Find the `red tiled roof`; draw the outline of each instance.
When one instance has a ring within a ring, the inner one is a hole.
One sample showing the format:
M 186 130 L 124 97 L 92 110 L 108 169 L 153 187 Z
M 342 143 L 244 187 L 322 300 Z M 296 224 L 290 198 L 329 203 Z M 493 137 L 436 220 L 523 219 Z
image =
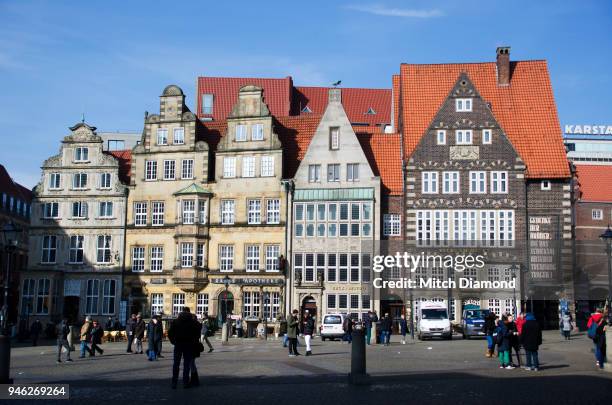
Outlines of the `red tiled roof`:
M 293 86 L 291 77 L 278 79 L 256 78 L 203 77 L 199 77 L 197 83 L 197 116 L 201 118 L 211 117 L 217 121 L 226 119 L 230 113 L 238 98 L 239 89 L 247 85 L 254 85 L 263 88 L 263 97 L 272 114 L 278 116 L 288 116 L 290 113 L 291 91 Z M 202 94 L 213 94 L 213 114 L 202 114 L 201 108 Z
M 14 181 L 4 166 L 0 163 L 0 192 L 5 193 L 18 199 L 26 202 L 29 204 L 32 199 L 32 191 L 28 189 L 20 184 Z
M 321 119 L 321 115 L 311 115 L 307 116 L 296 116 L 276 117 L 275 122 L 274 130 L 278 135 L 283 147 L 283 178 L 293 178 L 299 166 L 305 155 L 307 149 Z
M 130 180 L 131 168 L 131 150 L 118 150 L 116 151 L 105 151 L 104 153 L 111 155 L 116 158 L 119 162 L 119 175 L 120 181 L 125 184 L 129 184 Z
M 528 178 L 569 178 L 570 173 L 546 61 L 522 61 L 511 63 L 511 85 L 498 87 L 496 63 L 448 64 L 427 64 L 423 65 L 401 64 L 401 95 L 405 153 L 406 158 L 412 153 L 459 76 L 462 72 L 466 72 L 483 99 L 491 104 L 492 112 L 526 164 Z
M 612 202 L 612 167 L 604 165 L 596 165 L 576 164 L 576 169 L 580 192 L 581 192 L 580 199 L 581 201 L 604 202 Z
M 390 134 L 371 132 L 356 132 L 357 137 L 374 172 L 374 174 L 380 176 L 382 185 L 382 194 L 401 196 L 403 192 L 402 173 L 401 146 L 401 138 L 399 133 Z
M 391 89 L 349 88 L 341 88 L 342 98 L 342 104 L 351 123 L 366 123 L 370 125 L 391 124 Z M 311 113 L 301 111 L 307 106 L 313 114 L 322 115 L 327 107 L 329 87 L 311 87 L 299 86 L 295 88 L 292 103 L 292 115 L 306 115 Z M 376 114 L 366 114 L 371 108 Z

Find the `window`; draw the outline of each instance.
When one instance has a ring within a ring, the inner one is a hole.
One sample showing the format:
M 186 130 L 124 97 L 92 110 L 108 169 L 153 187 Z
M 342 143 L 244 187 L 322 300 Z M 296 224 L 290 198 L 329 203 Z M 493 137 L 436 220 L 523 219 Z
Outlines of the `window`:
M 86 314 L 97 314 L 98 312 L 99 289 L 100 283 L 99 285 L 99 280 L 95 279 L 87 280 L 86 301 L 86 308 L 85 310 Z
M 501 315 L 500 299 L 489 299 L 488 302 L 488 309 L 489 309 L 491 313 L 493 313 L 497 315 Z
M 348 280 L 348 255 L 346 254 L 339 254 L 339 276 L 338 281 L 341 282 L 347 282 Z
M 87 186 L 87 174 L 85 173 L 77 173 L 73 175 L 73 188 L 76 189 L 85 189 Z
M 400 214 L 385 214 L 384 217 L 383 232 L 385 236 L 399 236 L 401 228 L 401 218 Z
M 265 248 L 265 271 L 278 271 L 278 259 L 280 255 L 280 245 L 267 245 Z
M 209 298 L 208 294 L 204 293 L 200 293 L 197 295 L 196 304 L 196 314 L 201 316 L 203 318 L 204 314 L 208 314 L 209 308 Z
M 50 202 L 48 203 L 44 203 L 43 206 L 43 218 L 59 218 L 59 203 L 57 202 Z
M 133 247 L 132 250 L 132 271 L 135 272 L 141 272 L 145 270 L 145 248 L 143 247 Z
M 267 199 L 266 202 L 266 223 L 271 224 L 280 224 L 280 199 Z
M 81 235 L 70 236 L 69 257 L 69 264 L 79 264 L 83 263 L 84 252 L 83 247 L 84 237 Z
M 440 145 L 445 145 L 446 143 L 446 131 L 444 130 L 438 130 L 437 133 L 437 144 Z
M 552 190 L 551 189 L 551 182 L 548 180 L 542 180 L 541 183 L 541 190 L 546 191 Z
M 113 202 L 105 201 L 107 202 L 100 202 L 99 205 L 99 217 L 104 218 L 112 218 L 113 216 Z
M 456 111 L 459 112 L 471 112 L 472 110 L 472 99 L 470 98 L 464 98 L 460 99 L 456 99 Z
M 438 172 L 422 172 L 422 193 L 427 194 L 438 194 Z
M 327 274 L 326 281 L 331 282 L 336 282 L 337 280 L 337 258 L 336 254 L 328 254 L 327 257 Z
M 351 294 L 350 297 L 350 308 L 353 309 L 359 309 L 360 305 L 359 304 L 359 295 Z
M 459 172 L 443 172 L 443 193 L 448 194 L 452 194 L 459 193 Z
M 486 172 L 482 171 L 470 171 L 470 194 L 481 194 L 486 193 Z
M 88 148 L 86 147 L 77 147 L 75 150 L 75 159 L 73 159 L 77 162 L 85 162 L 89 160 L 88 157 Z
M 202 97 L 202 108 L 201 112 L 202 114 L 206 114 L 208 115 L 213 114 L 213 94 L 203 94 Z
M 164 129 L 161 128 L 157 129 L 157 145 L 167 145 L 168 143 L 168 133 L 167 129 Z
M 508 175 L 506 171 L 491 171 L 491 188 L 490 193 L 508 193 Z
M 315 165 L 309 165 L 308 168 L 308 181 L 311 182 L 320 182 L 320 175 L 321 165 L 317 164 Z
M 32 279 L 24 279 L 22 294 L 22 298 L 21 315 L 28 315 L 32 313 L 33 309 L 36 280 Z
M 174 180 L 175 178 L 175 171 L 176 161 L 174 160 L 165 160 L 164 163 L 164 180 Z
M 164 226 L 165 204 L 163 201 L 159 201 L 157 202 L 152 202 L 152 225 L 155 226 Z M 146 213 L 145 215 L 145 224 L 146 222 Z
M 261 222 L 261 200 L 247 200 L 248 219 L 248 223 L 251 224 L 260 224 Z
M 235 218 L 234 207 L 235 209 L 235 200 L 221 200 L 221 223 L 225 225 L 229 225 L 234 224 Z
M 196 246 L 196 266 L 199 267 L 203 267 L 204 265 L 204 244 L 200 243 L 199 242 Z
M 238 142 L 245 141 L 247 140 L 247 126 L 242 124 L 238 124 L 235 129 L 236 133 L 235 135 Z
M 163 246 L 152 246 L 150 254 L 150 270 L 153 272 L 159 272 L 163 271 L 163 260 L 164 250 Z
M 593 209 L 592 212 L 592 219 L 595 220 L 602 220 L 603 218 L 603 211 L 600 209 Z
M 42 251 L 42 255 L 41 262 L 48 264 L 56 262 L 57 242 L 57 237 L 54 235 L 43 235 Z
M 193 179 L 193 172 L 194 160 L 192 159 L 185 159 L 183 160 L 182 161 L 182 165 L 181 178 L 184 179 Z
M 135 226 L 146 226 L 147 222 L 147 203 L 145 202 L 135 202 L 134 205 L 134 222 Z
M 468 145 L 472 144 L 472 130 L 457 130 L 455 131 L 456 137 L 456 144 L 459 145 Z
M 482 132 L 482 143 L 485 144 L 491 144 L 492 142 L 492 130 L 490 129 L 484 129 Z
M 102 313 L 106 315 L 114 314 L 115 310 L 116 285 L 116 280 L 108 279 L 104 280 L 103 289 L 103 306 Z
M 86 218 L 88 214 L 88 206 L 87 202 L 81 201 L 77 201 L 72 203 L 72 217 L 75 218 Z
M 223 177 L 226 178 L 234 178 L 236 175 L 236 158 L 234 157 L 224 157 L 223 160 Z
M 125 141 L 121 140 L 108 140 L 107 143 L 107 150 L 112 151 L 122 150 L 126 149 L 125 146 Z
M 327 167 L 328 174 L 327 179 L 328 182 L 339 182 L 340 178 L 340 164 L 328 164 Z
M 157 162 L 155 161 L 146 161 L 145 164 L 146 168 L 145 175 L 145 180 L 149 181 L 156 180 L 157 178 Z
M 263 124 L 254 124 L 251 129 L 251 139 L 254 141 L 264 140 L 263 129 Z
M 163 294 L 161 293 L 152 293 L 151 296 L 151 315 L 155 315 L 162 314 L 163 312 Z
M 111 173 L 100 173 L 100 188 L 103 189 L 110 189 L 111 187 Z
M 252 318 L 250 317 L 258 318 L 260 313 L 260 293 L 256 291 L 244 291 L 243 294 L 243 312 L 244 310 L 243 317 L 246 318 Z
M 305 266 L 304 268 L 302 280 L 306 282 L 314 282 L 316 277 L 314 269 L 314 255 L 312 254 L 305 254 Z
M 259 271 L 260 261 L 260 247 L 257 245 L 246 245 L 246 271 Z
M 189 243 L 185 242 L 181 244 L 181 267 L 193 267 L 193 260 L 194 248 L 193 243 Z
M 202 224 L 206 224 L 207 222 L 207 201 L 205 200 L 198 200 L 199 216 L 199 223 Z
M 182 223 L 185 224 L 194 224 L 195 220 L 195 201 L 193 200 L 183 200 L 182 203 Z
M 185 305 L 185 294 L 183 293 L 173 293 L 172 296 L 172 315 L 173 317 L 177 317 L 180 312 L 182 312 L 183 308 Z
M 334 294 L 328 294 L 327 297 L 327 307 L 330 309 L 335 309 L 336 307 L 336 295 Z
M 45 278 L 38 280 L 38 286 L 36 300 L 36 314 L 49 314 L 49 298 L 50 280 Z
M 234 245 L 219 245 L 220 268 L 221 271 L 233 271 L 234 249 Z
M 264 177 L 269 177 L 274 176 L 274 157 L 272 156 L 262 156 L 261 159 L 261 176 Z
M 347 303 L 347 295 L 345 294 L 339 294 L 338 297 L 339 304 L 339 308 L 348 308 Z
M 59 189 L 61 186 L 61 177 L 60 173 L 50 173 L 49 182 L 49 189 Z
M 350 282 L 359 282 L 360 280 L 360 269 L 359 254 L 351 254 L 350 257 Z
M 339 127 L 331 127 L 330 129 L 329 148 L 332 150 L 338 150 L 339 148 L 339 138 L 340 134 L 339 131 Z
M 347 181 L 352 182 L 359 181 L 359 164 L 357 163 L 350 163 L 348 164 L 347 165 Z
M 111 263 L 111 244 L 112 240 L 110 235 L 99 235 L 97 238 L 97 263 Z
M 280 292 L 267 292 L 267 300 L 264 300 L 264 318 L 269 319 L 267 320 L 272 320 L 276 319 L 280 312 Z
M 184 136 L 184 128 L 180 127 L 178 128 L 174 128 L 173 131 L 173 144 L 183 144 L 185 143 Z
M 242 177 L 255 177 L 255 157 L 253 156 L 246 156 L 242 158 Z

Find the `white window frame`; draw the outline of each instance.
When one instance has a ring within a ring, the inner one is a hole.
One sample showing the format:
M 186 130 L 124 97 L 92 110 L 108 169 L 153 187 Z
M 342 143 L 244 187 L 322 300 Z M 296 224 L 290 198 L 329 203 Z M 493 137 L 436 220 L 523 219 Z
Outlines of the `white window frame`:
M 339 182 L 340 180 L 340 164 L 336 163 L 331 163 L 327 165 L 327 181 L 330 182 Z
M 78 172 L 80 173 L 74 173 L 73 176 L 73 189 L 78 190 L 82 190 L 87 188 L 88 178 L 88 174 L 83 172 Z
M 422 194 L 438 194 L 439 184 L 439 176 L 438 172 L 434 171 L 423 171 L 422 174 Z
M 266 224 L 280 224 L 280 199 L 266 199 Z
M 176 160 L 172 160 L 171 159 L 167 160 L 164 160 L 164 169 L 163 180 L 175 180 L 176 178 Z
M 233 272 L 234 254 L 234 245 L 219 245 L 219 266 L 221 272 Z
M 596 220 L 598 221 L 603 220 L 603 210 L 601 209 L 592 209 L 592 220 Z
M 347 163 L 347 182 L 355 182 L 359 181 L 359 163 Z
M 274 156 L 264 155 L 265 156 L 261 156 L 260 169 L 260 173 L 261 177 L 273 177 L 275 173 L 275 167 Z
M 165 128 L 158 128 L 156 134 L 156 139 L 157 143 L 155 143 L 159 146 L 163 146 L 168 145 L 168 130 Z
M 54 172 L 49 174 L 49 190 L 56 190 L 61 189 L 61 173 L 57 172 Z
M 490 194 L 508 194 L 508 171 L 490 171 Z
M 251 130 L 251 140 L 256 141 L 263 141 L 264 139 L 264 135 L 263 124 L 261 123 L 257 123 L 252 125 Z
M 53 201 L 51 202 L 47 202 L 43 204 L 43 218 L 48 219 L 55 219 L 60 218 L 59 202 Z
M 329 130 L 329 149 L 332 150 L 339 150 L 340 146 L 340 127 L 330 127 Z
M 202 317 L 209 312 L 209 294 L 207 293 L 198 293 L 196 299 L 196 314 Z
M 469 171 L 470 180 L 470 184 L 469 193 L 472 194 L 485 194 L 487 191 L 487 176 L 486 171 Z
M 88 162 L 89 160 L 89 148 L 87 147 L 77 147 L 75 148 L 74 161 L 77 162 Z
M 443 194 L 458 194 L 460 191 L 460 172 L 456 171 L 443 171 Z
M 232 156 L 227 156 L 223 158 L 223 178 L 235 178 L 236 176 L 236 157 Z
M 112 235 L 97 235 L 96 240 L 96 263 L 103 264 L 110 264 L 112 261 Z M 100 252 L 102 255 L 102 260 L 100 260 Z M 102 246 L 100 245 L 100 241 L 102 241 Z
M 221 200 L 221 225 L 233 225 L 235 222 L 235 200 L 229 199 Z
M 308 166 L 308 181 L 311 183 L 319 183 L 321 180 L 320 174 L 321 170 L 321 165 L 319 164 L 313 164 Z
M 383 227 L 383 232 L 385 236 L 401 236 L 401 214 L 384 214 L 383 219 L 384 224 Z
M 457 98 L 455 101 L 456 112 L 471 112 L 473 109 L 473 102 L 472 98 Z
M 111 201 L 100 201 L 99 204 L 99 218 L 108 219 L 113 218 L 114 209 L 113 202 Z M 110 211 L 109 209 L 110 206 Z
M 84 235 L 71 235 L 69 239 L 69 264 L 82 264 L 84 261 Z
M 183 159 L 181 163 L 181 179 L 193 179 L 194 177 L 194 170 L 193 172 L 194 166 L 194 159 Z
M 181 268 L 189 268 L 194 266 L 194 244 L 191 242 L 183 242 L 180 244 L 181 262 Z
M 106 279 L 103 283 L 103 289 L 102 312 L 103 315 L 111 315 L 115 313 L 117 283 L 115 279 Z
M 552 184 L 550 180 L 542 180 L 541 183 L 541 190 L 544 191 L 549 191 L 552 189 L 551 184 Z
M 157 161 L 150 160 L 146 160 L 148 161 L 145 161 L 145 181 L 156 181 L 157 179 Z
M 185 293 L 173 293 L 172 296 L 172 317 L 176 317 L 182 312 L 184 307 L 185 307 Z
M 194 224 L 196 221 L 196 200 L 192 199 L 184 199 L 186 200 L 181 200 L 180 204 L 181 212 L 181 224 Z
M 43 235 L 42 240 L 42 248 L 41 263 L 46 264 L 52 264 L 56 263 L 57 257 L 57 235 Z
M 111 189 L 112 185 L 112 174 L 107 172 L 102 172 L 104 173 L 100 173 L 99 179 L 100 183 L 100 189 Z
M 100 281 L 101 280 L 95 279 L 89 279 L 86 283 L 86 297 L 85 314 L 93 315 L 98 314 L 99 308 Z
M 177 145 L 181 145 L 185 144 L 185 139 L 184 134 L 185 132 L 183 127 L 178 127 L 173 129 L 173 144 Z
M 255 163 L 256 159 L 255 156 L 243 156 L 242 159 L 242 177 L 245 178 L 250 178 L 255 177 Z
M 134 202 L 134 226 L 147 226 L 147 217 L 148 205 L 146 201 L 142 201 L 138 202 Z
M 163 270 L 164 251 L 164 247 L 160 245 L 156 246 L 151 246 L 150 251 L 150 272 L 162 272 Z
M 277 244 L 273 245 L 265 245 L 265 272 L 279 272 L 278 265 L 278 261 L 280 254 L 280 245 Z
M 436 135 L 436 141 L 437 145 L 445 145 L 446 143 L 446 130 L 437 130 Z
M 235 127 L 235 138 L 236 142 L 243 142 L 247 141 L 247 125 L 243 124 L 237 124 Z
M 245 256 L 246 272 L 259 272 L 260 268 L 260 256 L 261 250 L 259 245 L 245 245 Z
M 154 315 L 163 314 L 164 302 L 164 294 L 162 293 L 151 293 L 151 315 Z
M 470 129 L 464 129 L 460 130 L 455 130 L 455 141 L 456 145 L 471 145 L 473 142 L 473 131 Z
M 164 222 L 165 216 L 165 201 L 154 201 L 151 203 L 152 211 L 152 226 L 163 226 L 165 221 Z M 146 225 L 146 219 L 145 222 Z
M 248 224 L 261 224 L 261 199 L 247 199 L 247 220 Z
M 492 144 L 492 129 L 483 129 L 482 132 L 482 144 Z

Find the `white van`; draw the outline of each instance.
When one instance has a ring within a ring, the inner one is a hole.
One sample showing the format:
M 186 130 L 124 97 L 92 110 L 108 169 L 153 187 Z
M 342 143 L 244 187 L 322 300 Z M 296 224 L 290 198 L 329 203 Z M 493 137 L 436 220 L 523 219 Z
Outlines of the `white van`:
M 320 335 L 323 342 L 326 338 L 332 340 L 337 338 L 341 339 L 345 333 L 343 329 L 344 320 L 349 315 L 340 313 L 328 313 L 323 316 L 323 320 L 320 329 Z
M 422 303 L 417 314 L 418 318 L 417 329 L 418 327 L 418 339 L 421 340 L 428 337 L 438 337 L 448 339 L 452 339 L 452 331 L 447 309 L 445 305 L 441 303 Z

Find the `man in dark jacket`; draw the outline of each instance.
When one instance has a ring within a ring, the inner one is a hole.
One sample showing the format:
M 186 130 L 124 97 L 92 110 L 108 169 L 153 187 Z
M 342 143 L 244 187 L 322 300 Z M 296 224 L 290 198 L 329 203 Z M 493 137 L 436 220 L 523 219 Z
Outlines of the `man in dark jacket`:
M 40 334 L 42 331 L 42 325 L 39 319 L 36 319 L 32 324 L 30 329 L 30 333 L 32 338 L 32 344 L 33 346 L 37 346 L 38 339 Z
M 151 361 L 157 360 L 157 356 L 158 344 L 162 340 L 163 336 L 163 330 L 162 326 L 161 321 L 156 315 L 151 320 L 147 326 L 147 330 L 148 348 L 147 350 L 148 360 Z
M 95 356 L 96 351 L 102 355 L 104 351 L 98 345 L 102 344 L 102 339 L 104 332 L 102 326 L 98 322 L 94 320 L 92 328 L 90 333 L 91 349 L 91 356 Z
M 494 336 L 496 328 L 496 315 L 491 311 L 485 318 L 484 326 L 483 330 L 486 336 L 487 342 L 487 346 L 486 357 L 491 358 L 493 357 L 495 346 Z
M 298 311 L 296 308 L 287 318 L 287 336 L 289 340 L 289 356 L 292 357 L 301 355 L 297 352 L 297 347 L 298 323 Z
M 134 328 L 136 324 L 136 314 L 132 314 L 130 319 L 127 321 L 126 326 L 127 342 L 128 340 L 127 349 L 127 353 L 132 353 L 132 346 L 134 338 Z
M 517 362 L 517 367 L 521 368 L 520 349 L 520 341 L 518 329 L 514 319 L 513 315 L 508 315 L 508 327 L 510 335 L 510 346 L 509 355 L 510 363 L 514 366 L 512 359 L 512 352 L 516 352 Z
M 172 388 L 176 389 L 181 359 L 183 357 L 183 383 L 185 388 L 191 388 L 190 377 L 191 363 L 193 360 L 194 349 L 198 343 L 200 332 L 200 327 L 198 323 L 191 314 L 189 307 L 184 307 L 182 312 L 178 316 L 171 324 L 168 333 L 168 337 L 170 341 L 174 346 L 173 372 L 172 377 Z
M 107 331 L 112 331 L 113 329 L 113 321 L 112 317 L 108 317 L 108 318 L 104 326 L 104 330 Z
M 136 322 L 134 326 L 134 338 L 136 342 L 136 354 L 143 354 L 143 348 L 142 344 L 144 337 L 146 326 L 141 314 L 139 313 L 136 318 Z
M 307 310 L 303 321 L 302 332 L 304 334 L 306 347 L 306 356 L 311 356 L 311 340 L 315 333 L 315 323 L 313 318 Z
M 525 350 L 526 354 L 526 370 L 538 371 L 539 367 L 538 351 L 539 347 L 542 343 L 542 333 L 539 324 L 532 313 L 527 313 L 520 337 L 521 343 Z
M 71 348 L 70 343 L 68 340 L 68 337 L 70 333 L 70 327 L 68 323 L 68 320 L 64 318 L 58 326 L 57 335 L 57 363 L 61 363 L 61 354 L 63 349 L 67 350 L 66 351 L 66 362 L 72 362 L 70 355 Z
M 370 345 L 371 336 L 372 324 L 372 313 L 373 312 L 369 311 L 363 316 L 363 321 L 366 333 L 366 345 Z
M 392 320 L 389 314 L 387 313 L 386 312 L 384 317 L 381 321 L 381 344 L 385 344 L 383 345 L 388 346 L 390 345 L 390 338 L 392 327 Z

